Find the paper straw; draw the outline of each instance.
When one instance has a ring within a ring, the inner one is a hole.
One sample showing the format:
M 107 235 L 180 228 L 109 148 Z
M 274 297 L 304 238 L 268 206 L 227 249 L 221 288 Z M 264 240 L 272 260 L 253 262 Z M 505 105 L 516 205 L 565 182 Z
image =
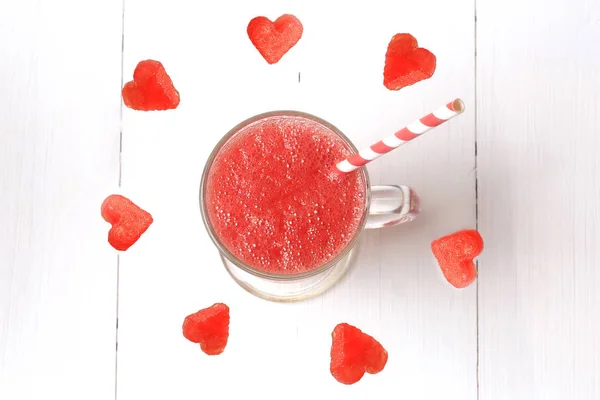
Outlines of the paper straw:
M 336 167 L 341 173 L 348 173 L 376 159 L 411 140 L 455 117 L 464 111 L 464 104 L 461 99 L 456 99 L 451 102 L 441 107 L 429 114 L 419 119 L 392 135 L 383 139 L 369 147 L 363 149 L 357 154 L 353 155 L 347 159 L 338 163 Z

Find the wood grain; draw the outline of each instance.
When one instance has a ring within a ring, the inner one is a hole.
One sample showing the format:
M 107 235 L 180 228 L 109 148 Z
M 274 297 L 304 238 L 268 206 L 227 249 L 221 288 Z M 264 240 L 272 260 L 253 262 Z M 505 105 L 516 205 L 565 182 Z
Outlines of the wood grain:
M 106 241 L 108 226 L 102 221 L 99 210 L 101 202 L 118 184 L 121 51 L 121 2 L 85 2 L 65 0 L 49 2 L 20 0 L 2 3 L 0 18 L 0 212 L 0 398 L 8 400 L 57 399 L 92 399 L 105 400 L 114 397 L 115 366 L 116 254 Z
M 301 1 L 201 2 L 144 0 L 127 0 L 125 12 L 125 80 L 129 80 L 138 61 L 149 58 L 161 60 L 181 93 L 181 106 L 174 112 L 140 113 L 125 109 L 123 120 L 123 193 L 154 214 L 155 224 L 133 248 L 122 256 L 120 280 L 118 399 L 202 397 L 202 393 L 219 393 L 219 399 L 247 395 L 265 399 L 344 398 L 476 399 L 476 289 L 457 291 L 445 283 L 428 248 L 431 239 L 456 230 L 475 226 L 474 89 L 474 2 L 430 0 L 408 4 L 389 0 L 366 3 Z M 360 147 L 369 144 L 456 97 L 462 97 L 469 108 L 463 116 L 368 166 L 373 183 L 403 183 L 411 185 L 422 195 L 424 212 L 414 224 L 366 234 L 357 265 L 344 281 L 320 298 L 297 304 L 272 304 L 249 296 L 229 278 L 201 222 L 198 201 L 199 180 L 205 160 L 215 144 L 233 125 L 255 114 L 274 109 L 295 109 L 318 115 L 338 126 Z M 351 387 L 340 385 L 329 374 L 330 335 L 335 324 L 346 320 L 378 338 L 391 354 L 386 370 Z M 398 92 L 389 92 L 382 83 L 384 54 L 392 35 L 408 31 L 438 56 L 439 67 L 434 78 Z M 273 19 L 284 13 L 293 13 L 302 20 L 306 32 L 300 42 L 277 65 L 267 65 L 247 38 L 246 27 L 251 18 L 261 14 Z M 218 301 L 226 302 L 232 309 L 231 340 L 223 356 L 208 358 L 180 335 L 184 316 Z
M 575 2 L 534 0 L 527 2 L 478 0 L 478 120 L 478 161 L 480 229 L 487 245 L 479 264 L 480 398 L 488 400 L 515 399 L 547 400 L 560 399 L 594 400 L 600 398 L 600 297 L 597 292 L 600 285 L 600 213 L 599 156 L 600 97 L 598 91 L 600 78 L 600 4 L 593 0 Z

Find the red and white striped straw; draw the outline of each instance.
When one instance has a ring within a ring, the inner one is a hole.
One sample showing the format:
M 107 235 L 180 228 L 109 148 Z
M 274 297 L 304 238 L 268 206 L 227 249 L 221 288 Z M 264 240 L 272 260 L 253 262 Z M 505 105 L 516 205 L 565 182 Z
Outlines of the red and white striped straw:
M 412 123 L 406 127 L 400 130 L 393 135 L 385 138 L 367 148 L 360 150 L 358 154 L 353 155 L 347 159 L 338 163 L 336 167 L 341 173 L 348 173 L 376 159 L 411 140 L 451 119 L 464 111 L 464 104 L 461 99 L 456 99 L 451 102 L 441 107 L 429 114 Z

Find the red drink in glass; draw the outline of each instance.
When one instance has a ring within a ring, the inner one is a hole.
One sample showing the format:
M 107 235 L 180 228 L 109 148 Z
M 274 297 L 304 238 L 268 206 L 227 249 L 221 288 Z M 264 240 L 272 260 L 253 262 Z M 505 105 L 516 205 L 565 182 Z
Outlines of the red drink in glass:
M 334 126 L 312 115 L 293 111 L 276 111 L 255 116 L 241 123 L 228 132 L 216 146 L 206 163 L 200 187 L 200 203 L 203 220 L 210 238 L 218 249 L 225 268 L 237 283 L 252 294 L 272 301 L 298 301 L 318 295 L 339 281 L 352 264 L 362 230 L 396 225 L 414 219 L 418 213 L 418 199 L 410 187 L 396 185 L 370 186 L 366 168 L 361 168 L 346 174 L 339 173 L 335 165 L 358 151 L 350 141 Z

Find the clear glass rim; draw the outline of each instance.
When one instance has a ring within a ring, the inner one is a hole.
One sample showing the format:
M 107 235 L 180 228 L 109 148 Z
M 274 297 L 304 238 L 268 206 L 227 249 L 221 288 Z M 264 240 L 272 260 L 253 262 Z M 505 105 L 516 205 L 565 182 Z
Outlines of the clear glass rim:
M 257 121 L 267 118 L 281 116 L 302 117 L 316 122 L 328 128 L 341 138 L 344 142 L 354 153 L 358 153 L 358 149 L 354 145 L 337 127 L 318 117 L 304 112 L 289 110 L 281 110 L 258 114 L 239 123 L 225 134 L 215 146 L 207 160 L 201 177 L 199 199 L 202 218 L 205 227 L 212 241 L 221 253 L 232 263 L 246 272 L 259 277 L 271 280 L 292 281 L 316 275 L 328 270 L 342 260 L 357 243 L 366 223 L 371 199 L 370 183 L 368 174 L 365 168 L 360 168 L 355 171 L 361 174 L 365 183 L 365 201 L 363 213 L 360 223 L 353 238 L 339 254 L 327 263 L 308 271 L 295 274 L 272 274 L 250 267 L 230 252 L 218 238 L 209 219 L 204 196 L 206 189 L 208 175 L 218 153 L 229 140 L 243 128 Z

